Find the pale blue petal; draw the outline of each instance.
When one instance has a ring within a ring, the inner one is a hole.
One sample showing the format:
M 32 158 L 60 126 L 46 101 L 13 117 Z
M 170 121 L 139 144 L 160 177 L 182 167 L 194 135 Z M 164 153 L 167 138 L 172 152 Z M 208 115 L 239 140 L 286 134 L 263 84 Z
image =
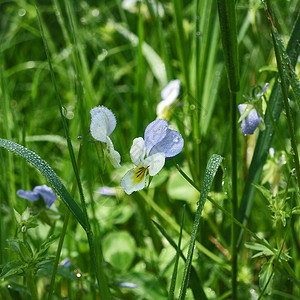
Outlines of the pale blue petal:
M 70 258 L 66 258 L 62 260 L 60 264 L 60 265 L 68 268 L 72 266 L 72 264 Z
M 152 155 L 160 152 L 165 153 L 166 158 L 170 158 L 175 156 L 182 151 L 184 145 L 184 141 L 181 135 L 181 134 L 176 131 L 169 129 L 167 129 L 167 133 L 165 137 L 157 144 L 153 147 L 150 153 L 150 155 Z
M 92 119 L 90 127 L 91 134 L 95 139 L 105 143 L 106 136 L 109 136 L 114 130 L 116 126 L 116 119 L 112 111 L 107 108 L 103 106 L 99 106 L 91 109 L 90 112 Z
M 152 148 L 161 141 L 163 140 L 166 135 L 168 127 L 168 122 L 165 120 L 161 119 L 157 119 L 149 124 L 146 129 L 145 132 L 144 136 L 145 144 L 147 150 L 147 154 L 149 154 L 150 153 Z
M 43 198 L 48 207 L 49 207 L 54 203 L 57 198 L 56 194 L 55 194 L 51 188 L 46 185 L 41 185 L 43 186 L 37 186 L 32 190 L 35 192 L 40 194 Z
M 25 191 L 21 189 L 20 188 L 17 192 L 17 195 L 22 198 L 28 200 L 32 202 L 34 202 L 38 200 L 39 200 L 40 195 L 39 194 L 39 193 L 31 191 Z
M 248 115 L 242 120 L 241 125 L 242 132 L 244 135 L 248 135 L 253 134 L 255 130 L 258 126 L 262 119 L 262 118 L 258 116 L 257 111 L 254 109 L 252 109 Z M 246 107 L 245 103 L 240 105 L 238 105 L 238 108 L 241 115 L 242 115 Z
M 110 196 L 116 196 L 117 192 L 115 188 L 106 186 L 102 186 L 104 187 L 100 187 L 98 190 L 98 194 L 99 193 L 103 195 Z

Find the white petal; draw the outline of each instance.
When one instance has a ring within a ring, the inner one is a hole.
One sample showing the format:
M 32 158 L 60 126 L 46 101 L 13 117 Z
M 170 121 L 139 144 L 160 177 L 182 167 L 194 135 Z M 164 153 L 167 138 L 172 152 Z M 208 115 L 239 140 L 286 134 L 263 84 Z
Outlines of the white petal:
M 107 154 L 109 159 L 112 164 L 114 168 L 121 168 L 120 161 L 121 161 L 121 157 L 119 153 L 115 150 L 112 142 L 110 138 L 107 135 L 106 140 L 107 145 L 106 152 Z
M 113 113 L 107 108 L 103 106 L 98 106 L 100 107 L 94 107 L 94 108 L 90 110 L 90 112 L 92 116 L 92 120 L 90 128 L 92 136 L 96 139 L 102 142 L 105 142 L 105 137 L 110 135 L 114 130 L 116 126 L 116 119 Z
M 125 192 L 129 195 L 134 191 L 138 191 L 144 188 L 146 183 L 146 177 L 147 169 L 141 166 L 142 167 L 137 167 L 128 171 L 124 176 L 121 181 L 121 186 Z
M 163 153 L 157 153 L 152 155 L 151 155 L 144 160 L 144 167 L 148 167 L 149 172 L 150 176 L 154 176 L 155 175 L 161 170 L 165 163 L 165 154 Z
M 92 116 L 91 124 L 90 127 L 90 131 L 93 138 L 104 143 L 106 142 L 106 137 L 108 134 L 107 118 L 103 112 L 98 112 L 98 113 Z
M 130 150 L 130 156 L 132 161 L 136 166 L 140 166 L 144 160 L 144 158 L 146 154 L 146 150 L 145 143 L 143 138 L 139 137 L 134 139 L 133 142 L 132 146 Z
M 180 89 L 181 84 L 180 80 L 176 79 L 178 80 L 173 80 L 169 82 L 167 86 L 161 91 L 161 98 L 164 100 L 168 100 L 168 102 L 174 102 L 177 97 L 178 97 Z

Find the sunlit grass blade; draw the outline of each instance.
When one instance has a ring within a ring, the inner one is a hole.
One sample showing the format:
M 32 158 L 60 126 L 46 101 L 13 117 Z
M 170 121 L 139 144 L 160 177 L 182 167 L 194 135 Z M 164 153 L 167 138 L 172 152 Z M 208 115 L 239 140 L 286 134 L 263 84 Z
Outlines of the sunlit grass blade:
M 216 173 L 222 161 L 222 157 L 215 154 L 211 156 L 211 157 L 207 165 L 201 190 L 200 198 L 196 214 L 190 241 L 189 246 L 188 254 L 186 263 L 182 282 L 181 287 L 179 299 L 184 299 L 185 297 L 189 281 L 191 267 L 194 248 L 196 237 L 198 230 L 202 211 L 207 197 L 213 180 Z
M 239 210 L 239 219 L 243 224 L 247 224 L 252 209 L 256 188 L 251 184 L 255 183 L 259 183 L 260 178 L 264 164 L 265 163 L 275 130 L 274 129 L 268 112 L 267 111 L 264 119 L 265 125 L 265 130 L 260 132 L 257 140 L 255 149 L 248 173 Z M 297 61 L 297 58 L 300 52 L 299 36 L 300 28 L 300 18 L 298 17 L 292 32 L 287 48 L 287 53 L 291 58 L 291 65 L 294 67 Z M 283 108 L 282 95 L 280 87 L 280 83 L 276 81 L 270 96 L 268 108 L 271 110 L 274 120 L 277 123 Z M 239 245 L 241 244 L 243 230 L 239 238 Z
M 191 267 L 190 282 L 189 284 L 194 296 L 196 300 L 206 300 L 207 298 L 203 290 L 200 280 L 196 271 L 192 264 Z M 167 240 L 173 248 L 177 251 L 177 246 L 175 242 L 169 235 L 158 223 L 153 220 L 152 220 L 155 225 L 161 233 Z M 179 253 L 184 262 L 186 262 L 186 259 L 184 255 L 180 249 Z
M 71 196 L 65 187 L 56 174 L 48 164 L 48 163 L 41 158 L 35 153 L 28 149 L 16 143 L 4 139 L 0 139 L 0 146 L 19 155 L 25 159 L 39 170 L 46 178 L 51 184 L 55 190 L 79 222 L 84 229 L 87 228 L 82 210 Z

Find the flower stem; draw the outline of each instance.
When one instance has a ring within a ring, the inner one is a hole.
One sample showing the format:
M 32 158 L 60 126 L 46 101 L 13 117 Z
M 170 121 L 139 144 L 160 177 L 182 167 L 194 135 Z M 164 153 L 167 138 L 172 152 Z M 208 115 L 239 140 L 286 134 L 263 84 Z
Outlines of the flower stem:
M 237 187 L 237 137 L 236 133 L 237 119 L 237 106 L 236 99 L 237 94 L 233 92 L 231 94 L 232 97 L 231 106 L 232 137 L 231 155 L 232 161 L 231 160 L 232 168 L 232 214 L 235 219 L 237 219 L 238 215 Z M 238 229 L 236 224 L 232 221 L 231 234 L 231 246 L 232 268 L 232 299 L 237 299 L 237 241 L 237 237 Z
M 29 267 L 26 271 L 26 280 L 28 288 L 30 291 L 31 295 L 31 299 L 34 300 L 38 300 L 38 295 L 34 280 L 34 271 L 32 267 Z

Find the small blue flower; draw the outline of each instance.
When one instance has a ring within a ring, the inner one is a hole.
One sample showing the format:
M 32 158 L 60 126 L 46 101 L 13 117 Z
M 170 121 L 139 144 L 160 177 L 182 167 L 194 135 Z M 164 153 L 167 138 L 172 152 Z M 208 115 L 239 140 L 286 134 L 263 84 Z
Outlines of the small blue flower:
M 255 130 L 258 126 L 262 131 L 265 128 L 263 119 L 259 116 L 259 112 L 261 112 L 260 106 L 257 103 L 261 100 L 258 100 L 262 97 L 269 87 L 269 83 L 266 83 L 262 89 L 256 94 L 255 95 L 256 88 L 259 88 L 259 85 L 255 86 L 253 90 L 253 94 L 251 103 L 246 103 L 238 105 L 238 109 L 241 116 L 239 120 L 239 123 L 241 120 L 241 125 L 242 133 L 245 135 L 249 135 L 253 134 Z
M 244 135 L 248 135 L 253 134 L 255 130 L 258 126 L 262 119 L 263 118 L 259 117 L 257 112 L 255 108 L 250 104 L 242 104 L 238 105 L 238 108 L 241 116 L 245 111 L 248 114 L 242 119 L 241 126 L 242 132 Z
M 41 195 L 44 200 L 47 206 L 49 207 L 54 203 L 57 198 L 56 194 L 55 194 L 51 188 L 46 185 L 41 185 L 43 186 L 37 186 L 32 190 L 34 191 L 25 191 L 21 189 L 20 188 L 17 192 L 17 195 L 22 198 L 23 198 L 32 202 L 38 201 Z
M 130 150 L 131 161 L 134 163 L 136 167 L 128 171 L 121 180 L 121 186 L 127 194 L 131 194 L 132 192 L 140 190 L 144 188 L 146 183 L 146 176 L 148 172 L 150 176 L 156 175 L 163 167 L 167 158 L 173 157 L 182 151 L 184 141 L 180 133 L 174 130 L 168 129 L 168 121 L 161 119 L 157 119 L 149 124 L 146 129 L 144 135 L 144 139 L 141 137 L 134 139 L 133 144 Z

